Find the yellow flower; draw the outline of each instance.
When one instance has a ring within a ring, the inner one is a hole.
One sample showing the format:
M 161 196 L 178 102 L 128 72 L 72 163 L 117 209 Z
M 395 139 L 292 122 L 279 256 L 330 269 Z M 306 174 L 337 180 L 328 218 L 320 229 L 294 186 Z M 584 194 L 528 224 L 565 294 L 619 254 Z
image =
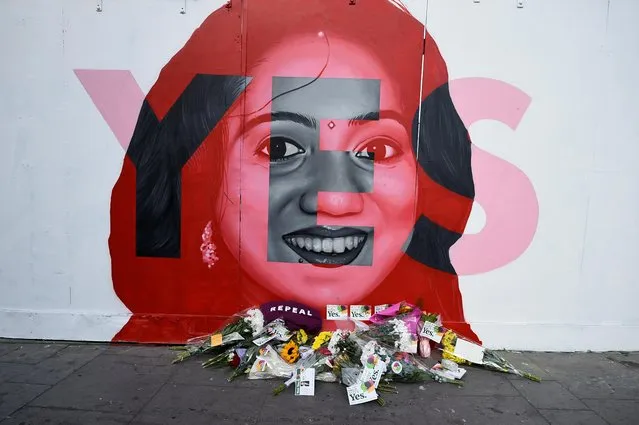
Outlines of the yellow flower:
M 306 343 L 308 340 L 308 336 L 306 332 L 302 329 L 300 329 L 296 332 L 295 337 L 295 339 L 298 345 L 302 345 Z
M 471 363 L 464 359 L 454 355 L 453 353 L 457 339 L 457 335 L 452 331 L 448 330 L 442 338 L 441 344 L 442 344 L 444 349 L 442 355 L 443 358 L 446 359 L 451 360 L 461 365 L 465 364 L 470 365 Z
M 402 302 L 400 305 L 399 312 L 399 314 L 403 314 L 406 313 L 413 311 L 413 307 Z
M 299 357 L 299 350 L 298 346 L 295 341 L 291 340 L 283 347 L 280 353 L 281 357 L 289 363 L 291 364 L 296 362 Z
M 320 334 L 316 336 L 313 342 L 312 347 L 313 350 L 317 350 L 321 347 L 329 342 L 331 338 L 332 334 L 332 332 L 328 331 L 323 331 L 325 332 L 320 332 Z

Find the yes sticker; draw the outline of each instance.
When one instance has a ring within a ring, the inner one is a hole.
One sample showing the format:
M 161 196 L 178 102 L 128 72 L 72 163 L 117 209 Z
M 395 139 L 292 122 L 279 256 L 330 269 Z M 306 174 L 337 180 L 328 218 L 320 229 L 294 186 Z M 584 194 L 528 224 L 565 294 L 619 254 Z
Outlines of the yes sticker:
M 366 320 L 370 319 L 371 315 L 371 306 L 367 305 L 350 305 L 350 318 L 357 320 Z
M 348 307 L 345 305 L 327 305 L 327 311 L 326 316 L 327 320 L 348 320 Z

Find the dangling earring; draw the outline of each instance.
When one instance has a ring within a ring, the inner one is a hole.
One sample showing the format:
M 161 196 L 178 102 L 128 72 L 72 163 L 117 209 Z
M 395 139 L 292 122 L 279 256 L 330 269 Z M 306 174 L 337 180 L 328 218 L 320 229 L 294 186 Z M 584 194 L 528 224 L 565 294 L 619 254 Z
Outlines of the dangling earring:
M 216 245 L 212 241 L 212 224 L 210 220 L 205 227 L 202 234 L 202 243 L 200 249 L 202 253 L 202 260 L 208 266 L 209 270 L 219 259 L 216 254 Z

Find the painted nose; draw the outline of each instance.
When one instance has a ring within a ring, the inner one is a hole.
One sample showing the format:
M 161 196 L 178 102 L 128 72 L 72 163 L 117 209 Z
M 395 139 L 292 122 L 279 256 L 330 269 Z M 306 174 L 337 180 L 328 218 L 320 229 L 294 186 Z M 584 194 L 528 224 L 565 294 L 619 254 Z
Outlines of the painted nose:
M 303 211 L 309 214 L 324 214 L 334 216 L 343 216 L 357 214 L 362 212 L 364 204 L 363 192 L 367 192 L 372 185 L 372 173 L 366 172 L 355 164 L 348 152 L 325 151 L 317 153 L 318 157 L 313 168 L 314 172 L 313 181 L 308 190 L 303 193 L 300 199 L 300 206 Z M 318 192 L 328 192 L 319 199 Z

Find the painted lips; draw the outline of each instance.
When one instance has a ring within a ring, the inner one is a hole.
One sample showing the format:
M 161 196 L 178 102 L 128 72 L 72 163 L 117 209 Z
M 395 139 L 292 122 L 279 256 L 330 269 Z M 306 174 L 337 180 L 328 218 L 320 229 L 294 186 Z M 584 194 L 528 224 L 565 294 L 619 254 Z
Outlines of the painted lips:
M 356 228 L 342 227 L 337 229 L 321 226 L 317 226 L 300 230 L 283 236 L 285 243 L 303 259 L 312 264 L 320 265 L 339 266 L 348 264 L 355 260 L 362 250 L 368 238 L 368 233 Z

